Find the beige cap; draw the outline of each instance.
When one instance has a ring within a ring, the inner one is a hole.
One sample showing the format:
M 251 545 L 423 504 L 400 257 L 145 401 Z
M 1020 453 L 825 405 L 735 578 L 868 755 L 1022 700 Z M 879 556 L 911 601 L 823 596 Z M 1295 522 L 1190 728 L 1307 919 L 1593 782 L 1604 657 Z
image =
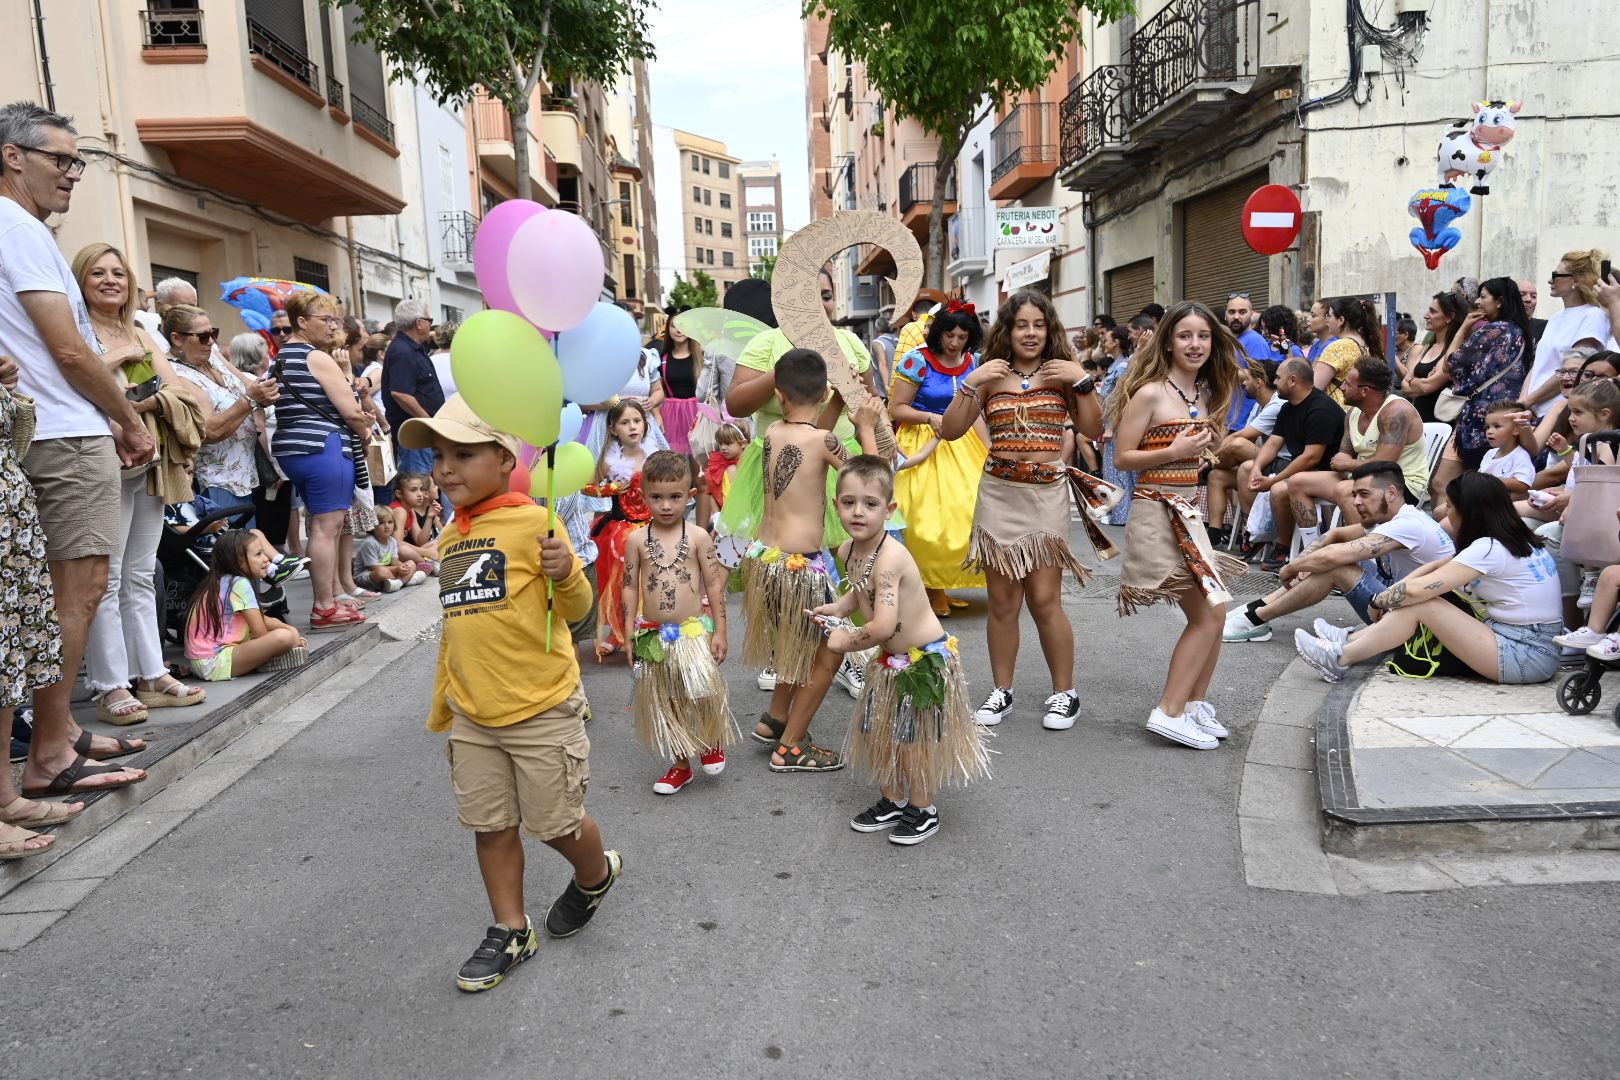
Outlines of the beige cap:
M 517 457 L 521 454 L 522 442 L 517 436 L 495 430 L 475 413 L 466 403 L 459 393 L 451 396 L 433 418 L 410 418 L 401 425 L 398 434 L 399 443 L 403 448 L 415 450 L 432 449 L 434 435 L 462 444 L 497 443 Z

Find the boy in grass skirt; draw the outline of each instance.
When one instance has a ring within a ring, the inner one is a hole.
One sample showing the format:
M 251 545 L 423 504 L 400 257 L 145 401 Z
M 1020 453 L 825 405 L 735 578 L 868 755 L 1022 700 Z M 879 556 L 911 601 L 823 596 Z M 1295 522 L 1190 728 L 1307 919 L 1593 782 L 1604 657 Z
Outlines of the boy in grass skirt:
M 652 516 L 648 526 L 627 545 L 622 593 L 625 626 L 634 628 L 631 639 L 634 677 L 634 729 L 638 741 L 673 764 L 654 785 L 655 793 L 671 796 L 692 781 L 691 757 L 697 756 L 705 774 L 718 775 L 725 767 L 724 747 L 735 739 L 725 684 L 718 667 L 728 653 L 724 591 L 727 573 L 716 558 L 713 540 L 704 529 L 685 520 L 684 511 L 694 491 L 687 457 L 668 450 L 655 452 L 646 459 L 641 475 L 644 500 Z
M 828 634 L 827 645 L 834 654 L 845 654 L 876 645 L 882 650 L 866 669 L 866 687 L 856 703 L 848 743 L 848 756 L 880 787 L 880 800 L 851 821 L 852 829 L 863 832 L 889 831 L 892 844 L 918 844 L 938 832 L 940 819 L 933 793 L 939 788 L 989 776 L 986 732 L 972 718 L 955 639 L 945 634 L 932 607 L 915 562 L 905 547 L 886 533 L 883 523 L 893 508 L 893 471 L 882 458 L 861 454 L 842 466 L 836 491 L 839 517 L 852 538 L 840 554 L 848 570 L 848 590 L 840 599 L 805 612 Z M 857 628 L 845 620 L 858 609 L 865 623 Z

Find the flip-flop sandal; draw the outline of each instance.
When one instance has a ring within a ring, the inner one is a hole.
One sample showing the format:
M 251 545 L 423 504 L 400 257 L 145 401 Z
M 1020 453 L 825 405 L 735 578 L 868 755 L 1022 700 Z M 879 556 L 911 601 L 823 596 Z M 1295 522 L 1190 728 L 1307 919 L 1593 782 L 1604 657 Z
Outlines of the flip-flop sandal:
M 80 753 L 71 765 L 59 773 L 45 787 L 23 788 L 22 795 L 26 798 L 38 798 L 69 794 L 87 794 L 98 791 L 114 789 L 145 781 L 146 777 L 86 788 L 77 788 L 73 786 L 83 779 L 104 774 L 124 771 L 122 767 L 92 763 Z
M 969 608 L 969 602 L 955 597 L 947 597 L 947 602 L 950 608 L 957 610 Z
M 55 845 L 55 837 L 43 837 L 47 842 L 31 849 L 26 844 L 42 835 L 28 829 L 0 822 L 0 860 L 14 860 L 44 853 Z
M 757 729 L 750 729 L 750 735 L 756 741 L 766 745 L 778 745 L 785 730 L 786 721 L 780 721 L 773 718 L 767 713 L 762 713 L 759 722 L 766 725 L 772 731 L 768 737 L 758 733 Z
M 173 680 L 168 687 L 135 691 L 135 699 L 147 708 L 189 707 L 201 704 L 207 701 L 207 691 L 200 687 L 188 686 L 178 680 Z
M 18 798 L 6 806 L 0 808 L 0 823 L 16 825 L 28 828 L 39 828 L 59 824 L 72 819 L 81 811 L 67 812 L 64 804 L 24 798 Z M 32 807 L 31 812 L 24 814 L 23 807 Z
M 102 721 L 115 726 L 129 726 L 148 720 L 149 714 L 146 705 L 135 697 L 126 698 L 109 704 L 104 695 L 97 699 L 97 715 Z
M 146 740 L 141 740 L 141 745 L 137 746 L 125 737 L 107 736 L 116 742 L 118 749 L 110 753 L 96 754 L 92 752 L 93 738 L 91 733 L 83 729 L 73 745 L 75 752 L 93 760 L 107 760 L 140 752 L 147 748 Z

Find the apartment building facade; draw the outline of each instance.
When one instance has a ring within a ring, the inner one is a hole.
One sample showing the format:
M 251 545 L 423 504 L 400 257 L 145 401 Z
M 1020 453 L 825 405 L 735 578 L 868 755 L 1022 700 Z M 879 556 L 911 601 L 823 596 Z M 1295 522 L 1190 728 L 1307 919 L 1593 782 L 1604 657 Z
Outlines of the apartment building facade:
M 739 221 L 747 248 L 746 273 L 751 274 L 764 269 L 766 258 L 773 258 L 779 251 L 784 235 L 782 181 L 780 162 L 773 160 L 760 162 L 745 162 L 738 167 L 741 184 Z
M 653 135 L 660 247 L 662 284 L 666 293 L 674 287 L 676 274 L 691 282 L 700 270 L 714 279 L 721 297 L 730 286 L 748 275 L 748 249 L 743 233 L 741 159 L 728 153 L 725 143 L 678 129 L 655 126 Z
M 648 310 L 658 307 L 663 293 L 657 274 L 659 250 L 651 120 L 650 92 L 645 64 L 637 60 L 632 71 L 607 94 L 606 104 L 613 204 L 610 208 L 614 226 L 614 248 L 620 264 L 617 282 L 617 298 L 640 320 Z

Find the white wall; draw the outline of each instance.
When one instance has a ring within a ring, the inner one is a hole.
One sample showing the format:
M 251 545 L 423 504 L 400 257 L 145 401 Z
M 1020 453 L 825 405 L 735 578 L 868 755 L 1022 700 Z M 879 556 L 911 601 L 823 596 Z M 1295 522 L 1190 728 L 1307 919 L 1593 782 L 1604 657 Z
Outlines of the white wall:
M 675 142 L 673 128 L 661 125 L 652 125 L 652 153 L 655 175 L 655 201 L 660 264 L 658 272 L 663 295 L 667 298 L 674 286 L 676 273 L 685 274 L 684 255 L 688 247 L 684 229 L 685 217 L 682 197 L 684 180 L 680 167 L 680 154 Z

